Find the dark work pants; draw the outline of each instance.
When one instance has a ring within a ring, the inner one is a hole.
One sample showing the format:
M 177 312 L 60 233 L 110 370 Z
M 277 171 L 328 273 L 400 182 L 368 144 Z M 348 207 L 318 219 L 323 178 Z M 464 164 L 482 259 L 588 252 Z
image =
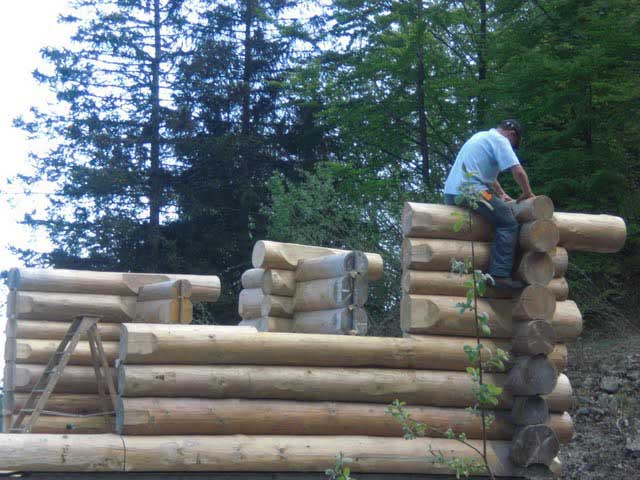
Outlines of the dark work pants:
M 511 210 L 504 201 L 503 201 L 494 194 L 492 200 L 488 202 L 493 207 L 493 211 L 481 202 L 475 212 L 477 213 L 489 223 L 494 226 L 494 237 L 491 248 L 489 274 L 496 277 L 511 277 L 513 268 L 514 257 L 517 245 L 519 232 L 519 225 Z M 448 205 L 455 205 L 455 195 L 445 194 L 445 203 Z

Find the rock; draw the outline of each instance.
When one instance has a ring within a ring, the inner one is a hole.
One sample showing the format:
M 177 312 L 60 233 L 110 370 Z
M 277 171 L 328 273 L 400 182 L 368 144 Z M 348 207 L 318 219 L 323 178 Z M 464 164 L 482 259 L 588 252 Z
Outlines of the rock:
M 576 415 L 589 415 L 590 413 L 590 409 L 587 407 L 581 407 L 576 411 Z
M 640 434 L 637 434 L 633 436 L 627 437 L 626 442 L 626 450 L 631 453 L 636 454 L 640 454 Z
M 600 386 L 601 390 L 606 392 L 612 394 L 616 393 L 620 388 L 620 380 L 616 377 L 604 377 L 601 381 Z

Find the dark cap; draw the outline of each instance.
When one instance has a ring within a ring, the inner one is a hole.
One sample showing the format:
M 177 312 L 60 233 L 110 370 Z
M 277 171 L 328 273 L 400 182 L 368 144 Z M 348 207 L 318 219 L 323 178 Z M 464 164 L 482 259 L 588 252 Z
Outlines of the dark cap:
M 520 146 L 522 138 L 522 129 L 521 125 L 518 120 L 512 119 L 506 119 L 501 122 L 498 127 L 503 130 L 514 131 L 517 135 L 517 140 L 516 144 L 514 148 L 518 149 Z

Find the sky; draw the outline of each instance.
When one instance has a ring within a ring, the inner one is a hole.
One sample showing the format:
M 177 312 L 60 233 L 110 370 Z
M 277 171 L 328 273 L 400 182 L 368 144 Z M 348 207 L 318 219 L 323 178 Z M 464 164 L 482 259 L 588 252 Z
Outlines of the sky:
M 3 3 L 3 13 L 0 17 L 0 58 L 4 67 L 0 77 L 0 142 L 2 149 L 0 176 L 0 265 L 0 271 L 21 265 L 19 259 L 9 251 L 10 246 L 26 246 L 45 251 L 49 245 L 48 240 L 19 224 L 25 213 L 42 207 L 45 196 L 41 195 L 26 196 L 20 193 L 24 190 L 20 185 L 10 184 L 9 179 L 20 173 L 29 173 L 28 153 L 34 145 L 29 145 L 26 136 L 19 130 L 12 127 L 13 118 L 26 113 L 33 106 L 55 102 L 55 97 L 45 88 L 36 84 L 31 74 L 42 62 L 39 52 L 43 46 L 62 45 L 69 36 L 69 31 L 57 24 L 57 16 L 66 10 L 69 0 L 22 0 Z M 4 332 L 6 288 L 3 284 L 0 291 L 2 301 L 0 315 L 0 331 Z M 4 351 L 4 335 L 0 344 L 0 361 L 3 367 Z M 47 192 L 47 187 L 43 186 L 37 190 Z

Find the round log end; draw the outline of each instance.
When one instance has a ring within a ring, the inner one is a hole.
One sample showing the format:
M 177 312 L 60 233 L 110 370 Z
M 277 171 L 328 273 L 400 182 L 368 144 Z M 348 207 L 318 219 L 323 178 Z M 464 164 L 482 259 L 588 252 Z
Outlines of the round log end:
M 512 352 L 518 355 L 549 355 L 554 351 L 557 337 L 554 328 L 548 321 L 542 320 L 529 321 L 516 324 L 514 330 L 514 336 L 512 342 Z
M 520 261 L 518 269 L 516 273 L 518 278 L 529 284 L 547 285 L 551 281 L 554 276 L 554 264 L 552 258 L 548 253 L 540 252 L 529 252 L 524 253 Z
M 18 268 L 11 268 L 8 274 L 7 281 L 7 287 L 10 289 L 19 289 L 20 283 L 20 269 Z
M 260 240 L 255 243 L 252 253 L 252 264 L 254 268 L 262 268 L 264 264 L 265 260 L 267 247 L 266 245 L 266 241 Z
M 401 219 L 402 228 L 403 236 L 408 236 L 411 232 L 411 227 L 413 219 L 413 208 L 410 202 L 406 202 L 403 208 Z
M 544 355 L 537 355 L 533 356 L 516 357 L 514 365 L 508 374 L 506 386 L 514 395 L 549 395 L 554 389 L 558 381 L 558 373 L 554 364 Z
M 533 197 L 532 202 L 532 209 L 534 218 L 542 220 L 549 220 L 553 217 L 554 211 L 554 206 L 552 201 L 549 197 L 544 195 Z
M 547 402 L 543 397 L 537 396 L 515 396 L 513 400 L 513 404 L 510 415 L 510 419 L 514 425 L 521 426 L 543 424 L 549 420 L 549 410 Z
M 548 288 L 543 285 L 528 285 L 520 294 L 516 300 L 516 304 L 514 310 L 514 318 L 523 320 L 542 319 L 551 319 L 555 313 L 556 307 L 556 299 L 554 293 Z
M 559 452 L 560 444 L 557 436 L 553 430 L 547 425 L 531 425 L 517 429 L 514 435 L 512 442 L 510 457 L 514 464 L 523 467 L 527 467 L 538 464 L 547 466 L 551 464 Z
M 363 308 L 355 308 L 352 313 L 352 330 L 356 335 L 365 336 L 368 330 L 368 316 L 366 312 Z
M 369 261 L 365 253 L 361 251 L 354 251 L 351 252 L 353 259 L 353 265 L 352 269 L 357 273 L 363 275 L 367 273 L 369 269 Z
M 556 224 L 550 220 L 537 220 L 528 224 L 526 235 L 527 241 L 523 243 L 531 250 L 538 252 L 548 252 L 558 245 L 559 239 L 559 230 Z

